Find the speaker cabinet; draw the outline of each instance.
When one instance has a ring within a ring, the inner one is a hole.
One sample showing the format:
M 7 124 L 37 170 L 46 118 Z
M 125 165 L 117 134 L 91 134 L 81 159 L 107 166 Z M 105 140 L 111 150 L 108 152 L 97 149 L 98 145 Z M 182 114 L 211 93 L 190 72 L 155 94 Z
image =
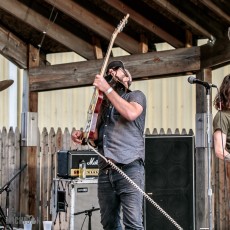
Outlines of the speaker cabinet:
M 164 210 L 184 229 L 191 230 L 189 229 L 194 229 L 195 218 L 194 211 L 195 213 L 194 202 L 195 202 L 194 195 L 194 136 L 183 135 L 179 136 L 172 135 L 166 136 L 160 136 L 150 135 L 145 137 L 145 192 Z M 145 200 L 145 230 L 157 230 L 159 229 L 164 230 L 176 229 L 173 223 L 166 218 L 162 213 L 149 202 Z
M 52 220 L 54 224 L 54 230 L 66 229 L 71 230 L 86 230 L 90 229 L 88 225 L 89 225 L 91 219 L 91 229 L 97 230 L 101 230 L 102 226 L 100 222 L 100 213 L 97 194 L 97 179 L 74 180 L 60 179 L 53 179 L 53 185 L 51 198 L 52 216 Z

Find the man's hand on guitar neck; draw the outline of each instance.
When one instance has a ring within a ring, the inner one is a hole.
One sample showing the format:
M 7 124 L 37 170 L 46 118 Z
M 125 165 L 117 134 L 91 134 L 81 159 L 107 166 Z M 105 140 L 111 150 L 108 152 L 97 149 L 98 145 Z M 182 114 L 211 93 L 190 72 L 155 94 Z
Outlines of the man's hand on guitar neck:
M 117 67 L 115 68 L 111 68 L 107 70 L 107 74 L 109 74 L 114 80 L 115 81 L 119 81 L 123 86 L 127 88 L 129 87 L 129 83 L 131 80 L 129 76 L 125 70 L 123 68 L 119 67 L 117 69 Z M 104 93 L 105 93 L 105 95 L 109 94 L 112 90 L 109 89 L 112 89 L 110 85 L 103 76 L 104 75 L 98 74 L 95 77 L 93 85 L 99 90 Z
M 98 74 L 95 76 L 95 77 L 93 85 L 99 90 L 104 93 L 107 91 L 108 91 L 109 87 L 110 89 L 111 87 L 102 75 Z
M 125 100 L 114 91 L 111 89 L 110 91 L 110 86 L 106 81 L 103 76 L 98 74 L 95 78 L 93 85 L 95 86 L 106 95 L 111 103 L 121 115 L 122 116 L 126 119 L 130 121 L 132 121 L 136 119 L 142 113 L 143 109 L 143 108 L 139 103 L 135 102 L 129 102 Z M 128 85 L 129 77 L 124 74 L 123 70 L 120 68 L 115 70 L 110 68 L 109 72 L 112 76 L 117 78 L 121 82 L 128 88 Z

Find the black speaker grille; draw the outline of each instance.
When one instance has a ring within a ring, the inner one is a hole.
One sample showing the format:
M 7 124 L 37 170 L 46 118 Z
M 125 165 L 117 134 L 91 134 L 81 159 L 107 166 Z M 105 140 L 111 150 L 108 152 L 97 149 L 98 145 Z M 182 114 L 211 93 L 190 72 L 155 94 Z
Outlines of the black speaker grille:
M 194 159 L 194 136 L 147 136 L 145 139 L 145 166 L 146 184 L 145 189 L 147 194 L 152 194 L 152 199 L 156 202 L 184 229 L 193 229 L 193 223 L 194 217 L 193 213 L 194 209 L 193 165 Z M 177 229 L 163 214 L 147 201 L 146 200 L 145 217 L 145 222 L 146 230 L 160 229 L 162 230 Z
M 68 170 L 68 153 L 65 151 L 60 151 L 58 152 L 57 153 L 57 176 L 65 178 L 67 178 L 69 173 Z

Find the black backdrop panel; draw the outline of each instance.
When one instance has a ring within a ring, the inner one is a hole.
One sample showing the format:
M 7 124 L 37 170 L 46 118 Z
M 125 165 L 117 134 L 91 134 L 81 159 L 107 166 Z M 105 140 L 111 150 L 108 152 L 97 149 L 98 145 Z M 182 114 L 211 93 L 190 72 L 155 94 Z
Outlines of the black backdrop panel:
M 194 153 L 194 136 L 163 136 L 146 136 L 145 139 L 145 190 L 147 194 L 152 194 L 151 198 L 173 218 L 182 228 L 187 230 L 194 229 Z M 157 229 L 165 230 L 176 229 L 175 225 L 170 222 L 163 214 L 147 201 L 146 200 L 145 209 L 145 224 L 146 230 L 152 230 Z

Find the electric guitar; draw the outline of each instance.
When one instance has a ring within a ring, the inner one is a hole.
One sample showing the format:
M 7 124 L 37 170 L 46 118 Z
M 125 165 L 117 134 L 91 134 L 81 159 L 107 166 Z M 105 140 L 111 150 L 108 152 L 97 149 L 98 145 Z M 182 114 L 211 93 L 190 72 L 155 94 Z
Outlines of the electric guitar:
M 84 138 L 86 142 L 94 140 L 93 139 L 96 128 L 97 121 L 101 106 L 103 99 L 103 92 L 102 92 L 96 88 L 95 88 L 88 111 L 87 116 L 87 122 L 86 127 L 84 133 Z M 129 16 L 129 14 L 127 14 L 122 20 L 117 27 L 113 33 L 110 40 L 109 46 L 106 53 L 103 63 L 100 73 L 100 75 L 104 76 L 106 68 L 109 58 L 115 39 L 117 36 L 122 30 L 127 22 L 127 20 Z

